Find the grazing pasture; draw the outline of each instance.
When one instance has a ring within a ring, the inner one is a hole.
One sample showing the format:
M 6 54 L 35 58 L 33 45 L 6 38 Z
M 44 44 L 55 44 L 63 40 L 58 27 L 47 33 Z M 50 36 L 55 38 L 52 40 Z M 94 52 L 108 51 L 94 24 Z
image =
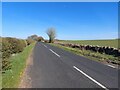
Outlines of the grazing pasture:
M 120 38 L 119 40 L 117 39 L 110 39 L 108 40 L 61 40 L 58 42 L 69 43 L 77 44 L 86 45 L 95 45 L 104 46 L 108 46 L 116 48 L 120 48 L 118 44 L 119 41 L 120 43 Z

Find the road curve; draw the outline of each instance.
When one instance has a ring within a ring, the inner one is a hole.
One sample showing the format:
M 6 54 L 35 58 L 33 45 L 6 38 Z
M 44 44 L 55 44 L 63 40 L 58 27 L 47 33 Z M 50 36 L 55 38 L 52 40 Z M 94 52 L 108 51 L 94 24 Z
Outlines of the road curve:
M 33 58 L 33 65 L 30 70 L 30 75 L 32 82 L 32 88 L 103 88 L 107 90 L 113 88 L 118 88 L 118 70 L 116 69 L 92 60 L 90 60 L 81 56 L 76 55 L 72 53 L 68 52 L 56 47 L 50 45 L 45 43 L 37 42 L 39 43 L 36 43 L 33 53 L 34 53 Z

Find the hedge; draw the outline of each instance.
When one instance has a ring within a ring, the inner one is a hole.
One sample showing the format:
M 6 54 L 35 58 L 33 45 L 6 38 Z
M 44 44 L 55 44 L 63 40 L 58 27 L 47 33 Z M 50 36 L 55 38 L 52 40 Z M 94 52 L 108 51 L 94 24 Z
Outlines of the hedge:
M 25 46 L 26 48 L 26 44 L 24 40 L 13 38 L 2 38 L 2 56 L 3 60 L 5 58 L 7 58 L 12 54 L 18 53 L 23 51 L 24 49 Z
M 22 52 L 27 45 L 26 42 L 26 40 L 13 38 L 9 37 L 5 37 L 7 38 L 2 38 L 2 47 L 1 51 L 2 55 L 2 67 L 3 71 L 9 69 L 11 65 L 10 66 L 10 61 L 7 59 L 13 54 L 14 54 Z
M 27 45 L 29 45 L 33 43 L 34 42 L 36 42 L 34 40 L 30 39 L 26 39 Z

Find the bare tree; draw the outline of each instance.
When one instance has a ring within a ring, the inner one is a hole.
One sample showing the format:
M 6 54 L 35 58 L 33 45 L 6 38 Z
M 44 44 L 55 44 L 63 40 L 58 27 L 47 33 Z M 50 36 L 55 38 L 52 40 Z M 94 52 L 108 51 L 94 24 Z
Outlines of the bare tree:
M 49 43 L 53 43 L 56 36 L 56 32 L 55 28 L 48 28 L 47 32 L 46 32 L 49 37 Z

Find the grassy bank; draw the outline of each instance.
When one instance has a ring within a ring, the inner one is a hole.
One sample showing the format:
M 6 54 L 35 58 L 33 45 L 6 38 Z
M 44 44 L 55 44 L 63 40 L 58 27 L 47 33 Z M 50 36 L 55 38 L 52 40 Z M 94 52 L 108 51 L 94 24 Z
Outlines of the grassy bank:
M 102 54 L 91 51 L 87 50 L 81 50 L 74 48 L 73 48 L 62 46 L 58 44 L 50 44 L 52 45 L 60 48 L 70 52 L 74 53 L 78 55 L 83 56 L 92 60 L 104 62 L 109 62 L 107 61 L 111 62 L 116 63 L 120 63 L 120 62 L 118 62 L 118 57 L 115 57 L 111 55 Z
M 108 46 L 118 48 L 118 39 L 112 39 L 108 40 L 62 40 L 58 42 L 69 43 L 77 44 L 90 45 L 95 45 L 104 46 Z M 119 41 L 120 43 L 120 38 Z
M 33 48 L 35 44 L 36 43 L 32 44 L 26 47 L 23 52 L 16 54 L 17 55 L 10 57 L 12 58 L 9 58 L 11 62 L 12 67 L 9 71 L 8 69 L 4 74 L 3 72 L 2 79 L 2 87 L 5 88 L 17 88 L 19 84 L 20 80 L 20 76 L 21 76 L 26 66 L 26 61 Z

